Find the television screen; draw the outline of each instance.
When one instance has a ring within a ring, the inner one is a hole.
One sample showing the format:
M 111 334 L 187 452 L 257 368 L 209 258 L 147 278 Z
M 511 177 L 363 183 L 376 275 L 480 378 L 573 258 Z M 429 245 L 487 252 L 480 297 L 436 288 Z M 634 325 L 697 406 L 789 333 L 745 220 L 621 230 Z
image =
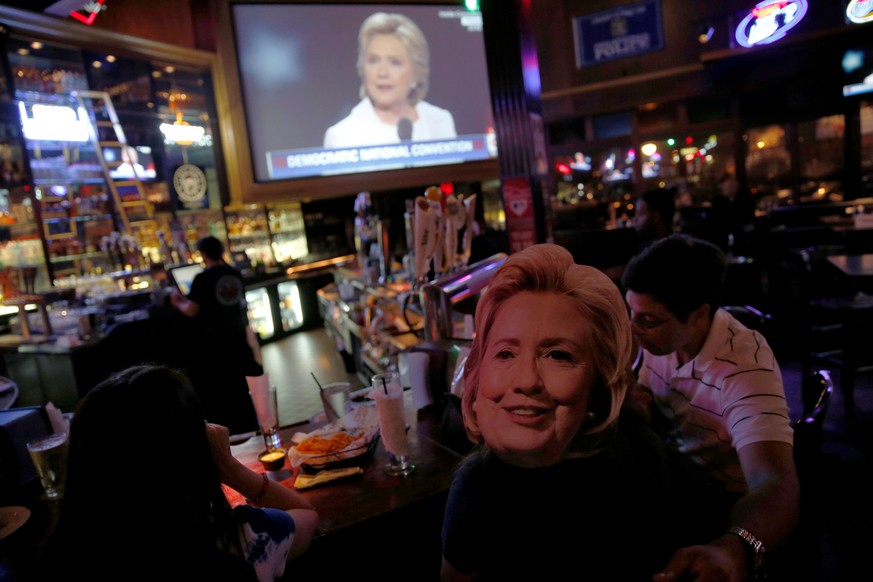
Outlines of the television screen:
M 844 79 L 843 94 L 848 97 L 858 95 L 873 93 L 873 49 L 862 47 L 846 50 L 842 57 L 841 65 L 845 75 Z
M 134 146 L 103 147 L 104 158 L 110 168 L 110 176 L 117 180 L 129 180 L 138 178 L 140 180 L 150 180 L 156 178 L 156 171 L 151 148 L 144 146 Z
M 198 274 L 204 270 L 204 266 L 199 263 L 193 263 L 169 268 L 169 274 L 174 285 L 179 289 L 182 294 L 187 295 L 190 291 L 193 280 Z
M 373 4 L 255 3 L 229 2 L 254 183 L 268 183 L 298 179 L 463 164 L 495 159 L 497 154 L 484 45 L 481 14 L 468 12 L 459 4 Z

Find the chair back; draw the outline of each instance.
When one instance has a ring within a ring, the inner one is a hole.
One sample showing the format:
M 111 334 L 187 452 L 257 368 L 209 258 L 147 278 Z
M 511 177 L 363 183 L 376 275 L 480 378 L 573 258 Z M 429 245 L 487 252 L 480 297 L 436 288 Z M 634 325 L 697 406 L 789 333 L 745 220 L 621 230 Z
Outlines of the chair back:
M 19 394 L 19 388 L 15 382 L 8 378 L 0 376 L 0 410 L 8 409 L 14 406 Z
M 763 330 L 767 323 L 771 319 L 771 315 L 760 310 L 750 305 L 728 305 L 721 307 L 741 323 L 748 328 L 759 332 Z
M 812 371 L 802 387 L 803 407 L 802 415 L 792 422 L 794 433 L 794 456 L 800 482 L 818 478 L 815 474 L 820 464 L 822 433 L 822 428 L 829 403 L 834 389 L 834 385 L 829 370 L 823 369 L 817 369 Z
M 803 416 L 795 421 L 795 430 L 801 425 L 809 426 L 820 429 L 822 425 L 834 388 L 833 382 L 829 369 L 817 369 L 812 372 L 802 390 L 803 406 Z
M 820 501 L 823 494 L 821 475 L 822 426 L 834 387 L 829 370 L 817 368 L 804 379 L 804 401 L 802 414 L 791 423 L 794 429 L 794 456 L 800 488 L 799 524 L 774 562 L 775 579 L 783 580 L 806 579 L 820 579 L 821 570 L 820 541 L 821 522 L 819 513 Z

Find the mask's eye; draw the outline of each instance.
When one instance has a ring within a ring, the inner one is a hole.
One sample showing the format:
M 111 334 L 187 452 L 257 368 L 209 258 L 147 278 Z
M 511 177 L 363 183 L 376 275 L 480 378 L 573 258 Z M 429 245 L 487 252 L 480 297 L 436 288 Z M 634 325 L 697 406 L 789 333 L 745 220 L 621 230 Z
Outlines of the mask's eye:
M 572 361 L 572 356 L 568 351 L 554 349 L 549 351 L 546 355 L 547 357 L 557 361 L 567 362 Z

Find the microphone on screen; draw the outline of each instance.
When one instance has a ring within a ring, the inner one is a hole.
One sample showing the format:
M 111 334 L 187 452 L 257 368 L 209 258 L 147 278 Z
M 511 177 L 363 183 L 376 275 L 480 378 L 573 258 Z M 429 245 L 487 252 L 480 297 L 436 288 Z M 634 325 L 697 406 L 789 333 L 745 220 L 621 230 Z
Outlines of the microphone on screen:
M 398 135 L 401 141 L 407 141 L 411 139 L 412 135 L 412 122 L 408 118 L 402 117 L 398 122 Z

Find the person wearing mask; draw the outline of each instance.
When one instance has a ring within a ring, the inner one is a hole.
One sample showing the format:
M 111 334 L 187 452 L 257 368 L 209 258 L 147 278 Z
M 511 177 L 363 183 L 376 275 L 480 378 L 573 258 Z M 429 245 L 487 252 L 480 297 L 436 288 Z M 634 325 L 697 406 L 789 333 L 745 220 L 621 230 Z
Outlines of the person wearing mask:
M 793 459 L 793 437 L 780 369 L 772 351 L 762 334 L 747 328 L 719 306 L 727 267 L 725 256 L 715 244 L 676 233 L 653 244 L 629 263 L 623 277 L 634 336 L 645 352 L 632 399 L 651 415 L 652 424 L 660 430 L 667 448 L 671 482 L 673 520 L 682 536 L 680 547 L 655 578 L 657 582 L 755 579 L 764 573 L 763 557 L 786 544 L 798 518 L 799 487 Z
M 227 428 L 203 421 L 203 411 L 188 380 L 182 373 L 164 366 L 140 365 L 115 373 L 87 393 L 78 404 L 71 422 L 67 480 L 57 528 L 47 547 L 43 579 L 121 580 L 126 579 L 253 580 L 271 582 L 283 575 L 287 563 L 307 551 L 316 530 L 319 516 L 310 503 L 294 491 L 244 466 L 231 455 Z M 230 487 L 250 501 L 231 509 L 222 486 Z
M 190 366 L 187 371 L 206 413 L 206 419 L 227 427 L 235 435 L 256 431 L 259 426 L 253 404 L 249 394 L 246 376 L 260 376 L 264 371 L 256 359 L 248 339 L 248 322 L 245 302 L 243 277 L 239 271 L 224 261 L 224 244 L 216 237 L 208 236 L 199 240 L 196 247 L 203 259 L 205 269 L 194 277 L 187 297 L 176 289 L 171 292 L 170 302 L 177 310 L 194 320 L 195 340 L 191 348 Z
M 477 306 L 475 318 L 477 333 L 465 365 L 462 404 L 464 426 L 471 441 L 479 445 L 456 472 L 447 501 L 443 529 L 442 580 L 553 580 L 581 578 L 595 580 L 649 580 L 668 555 L 669 539 L 664 533 L 666 484 L 663 446 L 642 419 L 622 404 L 633 377 L 630 369 L 631 335 L 625 304 L 616 286 L 596 268 L 574 264 L 571 253 L 556 245 L 540 244 L 511 255 L 496 273 Z
M 419 141 L 451 139 L 457 136 L 453 117 L 450 112 L 424 101 L 429 89 L 430 63 L 428 43 L 419 27 L 407 17 L 401 14 L 378 12 L 368 17 L 363 23 L 359 32 L 357 70 L 362 82 L 360 88 L 361 100 L 347 117 L 327 129 L 324 139 L 324 148 L 339 148 L 389 144 L 410 140 Z

